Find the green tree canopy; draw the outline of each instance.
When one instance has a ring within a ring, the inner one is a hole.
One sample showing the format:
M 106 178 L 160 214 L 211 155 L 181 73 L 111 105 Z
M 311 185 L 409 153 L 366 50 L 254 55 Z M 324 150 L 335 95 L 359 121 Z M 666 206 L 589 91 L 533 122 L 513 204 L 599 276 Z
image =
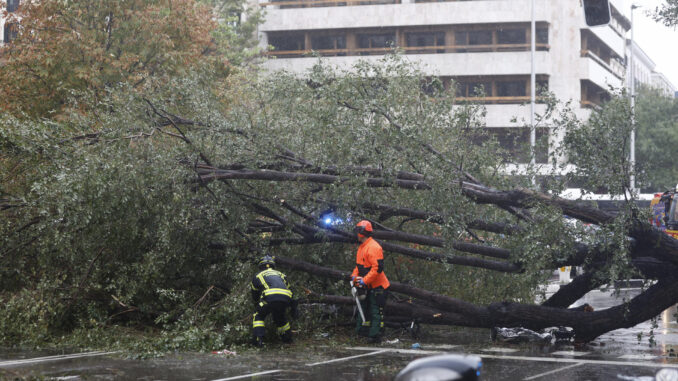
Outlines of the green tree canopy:
M 642 87 L 636 97 L 636 129 L 637 161 L 645 175 L 647 180 L 642 185 L 643 190 L 649 192 L 662 192 L 668 189 L 673 189 L 678 183 L 678 168 L 676 164 L 676 151 L 678 147 L 678 99 L 666 96 L 657 89 Z
M 678 0 L 666 0 L 666 2 L 659 7 L 656 8 L 653 15 L 655 20 L 662 23 L 668 27 L 674 27 L 678 25 Z
M 280 73 L 266 77 L 232 76 L 226 92 L 215 92 L 210 71 L 201 70 L 170 76 L 165 84 L 140 94 L 131 84 L 110 88 L 97 102 L 103 112 L 85 113 L 70 108 L 64 120 L 2 118 L 0 142 L 17 162 L 42 164 L 25 174 L 24 187 L 13 186 L 11 177 L 3 178 L 3 219 L 0 228 L 3 311 L 0 330 L 5 340 L 30 340 L 32 335 L 11 322 L 39 313 L 44 323 L 37 331 L 47 336 L 71 327 L 101 325 L 122 320 L 170 329 L 206 328 L 203 344 L 215 340 L 238 340 L 248 329 L 247 285 L 254 259 L 267 249 L 278 256 L 281 264 L 301 271 L 290 276 L 315 292 L 309 300 L 344 304 L 346 287 L 341 281 L 353 266 L 355 237 L 348 232 L 359 218 L 372 220 L 387 255 L 394 291 L 415 299 L 411 305 L 394 305 L 393 317 L 404 318 L 415 312 L 425 322 L 473 326 L 520 325 L 536 328 L 558 324 L 574 326 L 583 340 L 654 314 L 675 298 L 660 291 L 674 286 L 677 251 L 668 237 L 648 227 L 641 215 L 631 209 L 615 215 L 527 188 L 529 180 L 503 173 L 504 158 L 498 144 L 483 133 L 483 106 L 455 104 L 454 94 L 397 55 L 376 62 L 362 61 L 344 71 L 321 63 L 303 75 Z M 566 308 L 588 290 L 617 278 L 638 274 L 661 281 L 634 303 L 591 314 Z M 566 110 L 556 120 L 573 131 L 572 139 L 600 141 L 616 124 L 621 103 L 612 103 L 586 126 Z M 553 269 L 562 265 L 586 266 L 585 276 L 541 306 L 534 305 L 535 291 Z M 581 158 L 608 154 L 617 156 L 598 163 L 612 168 L 592 172 L 604 177 L 625 176 L 614 169 L 625 159 L 617 146 L 604 151 L 594 145 L 571 144 L 570 156 Z M 563 213 L 601 227 L 593 232 L 565 223 Z M 343 222 L 325 227 L 318 219 L 330 211 Z M 555 193 L 563 183 L 551 182 Z
M 0 92 L 4 95 L 0 101 L 0 109 L 17 115 L 22 112 L 35 116 L 52 117 L 60 114 L 76 94 L 88 93 L 96 99 L 102 99 L 107 88 L 128 84 L 139 90 L 150 88 L 161 84 L 170 77 L 203 65 L 215 65 L 224 69 L 229 65 L 224 56 L 214 53 L 227 48 L 217 46 L 214 42 L 227 40 L 213 38 L 219 26 L 214 19 L 211 7 L 193 0 L 62 1 L 58 0 L 23 0 L 17 12 L 9 15 L 7 23 L 13 23 L 18 34 L 17 38 L 2 48 L 3 64 L 0 68 Z M 78 108 L 86 107 L 83 103 L 72 106 Z

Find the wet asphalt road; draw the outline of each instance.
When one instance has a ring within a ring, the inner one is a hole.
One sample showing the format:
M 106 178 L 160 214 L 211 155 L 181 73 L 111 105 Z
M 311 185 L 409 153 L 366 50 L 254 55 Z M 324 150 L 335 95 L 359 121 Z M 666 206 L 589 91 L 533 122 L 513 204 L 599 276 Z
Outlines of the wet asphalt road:
M 483 358 L 482 380 L 651 380 L 659 369 L 668 367 L 678 370 L 678 327 L 674 307 L 661 314 L 654 330 L 655 347 L 649 345 L 648 336 L 653 323 L 647 322 L 630 329 L 612 331 L 586 346 L 525 344 L 515 345 L 491 342 L 488 330 L 446 330 L 428 331 L 417 341 L 422 349 L 410 349 L 416 341 L 401 332 L 397 343 L 368 346 L 357 341 L 354 345 L 331 347 L 329 339 L 319 337 L 312 346 L 297 344 L 285 349 L 274 343 L 262 351 L 252 350 L 232 356 L 205 354 L 176 354 L 153 360 L 128 360 L 115 353 L 74 354 L 72 358 L 61 353 L 0 350 L 0 378 L 44 377 L 48 379 L 83 380 L 287 380 L 389 381 L 408 363 L 416 358 L 445 352 L 477 355 Z M 638 291 L 631 289 L 614 296 L 598 291 L 591 292 L 577 303 L 588 303 L 601 310 L 617 303 L 619 298 L 633 297 Z M 398 332 L 392 331 L 390 339 L 395 339 Z M 640 332 L 643 336 L 639 343 L 638 336 Z

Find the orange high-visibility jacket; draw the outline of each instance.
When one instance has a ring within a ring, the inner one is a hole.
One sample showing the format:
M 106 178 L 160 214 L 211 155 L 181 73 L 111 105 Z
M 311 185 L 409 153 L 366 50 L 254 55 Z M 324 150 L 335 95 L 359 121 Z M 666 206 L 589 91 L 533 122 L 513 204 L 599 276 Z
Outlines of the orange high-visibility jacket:
M 356 260 L 356 266 L 352 273 L 353 277 L 361 276 L 366 284 L 369 288 L 376 288 L 380 286 L 386 289 L 391 285 L 384 272 L 384 260 L 382 248 L 373 238 L 369 237 L 358 248 Z

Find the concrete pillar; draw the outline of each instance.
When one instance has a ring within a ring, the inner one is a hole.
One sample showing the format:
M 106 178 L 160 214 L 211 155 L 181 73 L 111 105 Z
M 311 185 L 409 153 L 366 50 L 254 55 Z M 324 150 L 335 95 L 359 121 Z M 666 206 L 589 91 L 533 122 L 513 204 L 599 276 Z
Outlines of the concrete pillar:
M 357 45 L 357 41 L 356 34 L 352 31 L 347 31 L 346 36 L 346 47 L 348 51 L 347 55 L 353 55 L 355 54 L 355 50 L 358 46 Z

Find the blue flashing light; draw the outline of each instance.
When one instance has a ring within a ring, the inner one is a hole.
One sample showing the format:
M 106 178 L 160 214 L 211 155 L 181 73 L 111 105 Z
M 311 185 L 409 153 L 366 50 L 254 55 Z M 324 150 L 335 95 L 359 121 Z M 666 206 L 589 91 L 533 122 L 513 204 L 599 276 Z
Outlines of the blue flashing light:
M 336 217 L 332 214 L 325 214 L 320 217 L 320 222 L 326 226 L 327 227 L 328 227 L 341 224 L 343 220 L 337 217 Z

